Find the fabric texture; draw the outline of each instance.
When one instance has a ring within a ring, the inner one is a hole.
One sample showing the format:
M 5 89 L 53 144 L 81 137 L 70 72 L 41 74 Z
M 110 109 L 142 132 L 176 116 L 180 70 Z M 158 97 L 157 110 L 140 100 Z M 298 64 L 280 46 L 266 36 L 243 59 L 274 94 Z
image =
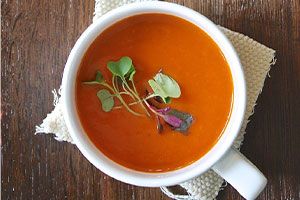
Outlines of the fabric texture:
M 275 51 L 263 45 L 244 35 L 219 26 L 219 27 L 229 39 L 239 55 L 244 70 L 247 86 L 247 106 L 244 120 L 239 134 L 234 143 L 234 145 L 238 150 L 242 142 L 249 116 L 254 113 L 254 108 L 258 96 L 262 90 L 266 76 L 269 72 L 270 68 L 275 62 Z M 209 170 L 200 176 L 180 184 L 187 192 L 187 195 L 182 195 L 174 194 L 166 187 L 161 187 L 161 190 L 170 197 L 176 199 L 203 200 L 215 199 L 217 196 L 219 191 L 227 185 L 222 178 L 213 171 Z M 60 90 L 53 90 L 54 98 L 54 110 L 43 120 L 42 124 L 36 127 L 36 134 L 39 133 L 54 134 L 57 141 L 65 141 L 75 144 L 69 134 L 63 117 L 61 105 Z M 105 13 L 113 9 L 122 5 L 135 2 L 147 1 L 149 0 L 96 0 L 95 5 L 95 9 L 93 21 L 95 21 Z

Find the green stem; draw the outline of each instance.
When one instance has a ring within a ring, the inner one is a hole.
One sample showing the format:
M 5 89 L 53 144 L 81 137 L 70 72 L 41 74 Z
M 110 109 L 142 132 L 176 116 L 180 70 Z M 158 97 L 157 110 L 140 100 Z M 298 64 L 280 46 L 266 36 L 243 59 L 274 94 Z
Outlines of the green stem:
M 125 84 L 125 85 L 128 89 L 136 98 L 140 103 L 143 109 L 146 111 L 147 115 L 151 118 L 151 115 L 150 114 L 142 102 L 142 101 L 139 96 L 138 93 L 136 93 L 131 89 L 126 81 L 127 80 L 123 80 L 123 81 Z
M 133 96 L 127 92 L 119 92 L 120 95 L 126 95 Z
M 117 78 L 115 80 L 116 89 L 119 93 L 119 88 Z
M 115 94 L 115 90 L 109 85 L 106 83 L 102 83 L 99 85 L 102 85 L 108 88 L 109 89 Z
M 148 96 L 147 97 L 142 99 L 139 101 L 132 102 L 127 105 L 130 106 L 138 104 L 144 101 L 154 97 L 158 95 L 153 94 Z M 118 109 L 122 108 L 122 106 L 116 106 L 112 109 Z
M 128 91 L 124 85 L 124 82 L 122 82 L 122 86 L 124 91 L 135 101 L 135 99 L 133 95 Z
M 112 78 L 112 82 L 113 88 L 112 88 L 108 85 L 113 91 L 114 92 L 116 96 L 128 111 L 135 115 L 140 116 L 144 116 L 142 115 L 138 113 L 137 113 L 131 109 L 129 107 L 123 99 L 117 90 L 115 84 L 115 75 L 113 75 Z
M 118 94 L 119 93 L 115 85 L 115 75 L 113 75 L 112 78 L 112 82 L 113 88 L 116 94 Z
M 134 83 L 133 79 L 132 78 L 131 82 L 133 86 L 135 93 L 138 94 L 137 90 Z
M 117 95 L 117 96 L 120 101 L 128 111 L 135 115 L 139 116 L 143 116 L 144 115 L 135 112 L 131 109 L 129 107 L 126 103 L 121 96 L 122 95 Z

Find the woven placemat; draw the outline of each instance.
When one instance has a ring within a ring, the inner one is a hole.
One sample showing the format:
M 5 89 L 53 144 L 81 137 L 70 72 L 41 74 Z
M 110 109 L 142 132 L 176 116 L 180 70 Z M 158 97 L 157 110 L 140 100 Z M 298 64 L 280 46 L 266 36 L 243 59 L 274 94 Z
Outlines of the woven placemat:
M 253 113 L 256 100 L 263 87 L 265 78 L 269 71 L 271 66 L 275 63 L 275 51 L 265 46 L 242 34 L 234 32 L 222 27 L 219 27 L 232 43 L 238 54 L 244 70 L 247 86 L 247 106 L 244 120 L 239 134 L 234 143 L 234 146 L 239 149 L 242 142 L 249 116 Z M 219 192 L 226 184 L 222 185 L 225 181 L 211 169 L 200 176 L 180 184 L 187 192 L 187 195 L 182 195 L 174 194 L 166 187 L 161 187 L 161 190 L 170 197 L 176 199 L 206 200 L 211 199 L 215 199 Z M 60 91 L 53 90 L 54 98 L 54 110 L 43 120 L 42 124 L 36 127 L 36 133 L 53 133 L 58 141 L 66 141 L 72 143 L 74 143 L 68 132 L 63 116 L 60 97 Z M 135 2 L 147 1 L 149 0 L 95 0 L 95 9 L 93 21 L 95 21 L 104 14 L 112 9 L 113 9 L 122 5 Z

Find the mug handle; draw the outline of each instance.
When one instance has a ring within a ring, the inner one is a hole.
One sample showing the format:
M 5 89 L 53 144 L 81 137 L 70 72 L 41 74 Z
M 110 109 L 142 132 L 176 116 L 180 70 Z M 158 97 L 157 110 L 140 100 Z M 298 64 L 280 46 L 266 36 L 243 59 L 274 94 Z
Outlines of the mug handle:
M 231 147 L 227 153 L 215 164 L 212 168 L 216 173 L 222 177 L 236 189 L 245 199 L 250 200 L 255 199 L 262 191 L 265 187 L 267 183 L 266 177 L 242 154 L 233 147 Z

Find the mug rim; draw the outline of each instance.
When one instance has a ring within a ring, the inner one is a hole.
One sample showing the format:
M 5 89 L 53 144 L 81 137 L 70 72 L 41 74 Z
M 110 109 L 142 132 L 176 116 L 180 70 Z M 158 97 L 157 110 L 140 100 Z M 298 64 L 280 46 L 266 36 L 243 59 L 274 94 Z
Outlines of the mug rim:
M 154 1 L 155 2 L 142 2 L 134 3 L 117 8 L 105 14 L 87 28 L 76 42 L 69 56 L 64 70 L 62 84 L 62 108 L 65 121 L 71 136 L 77 146 L 81 152 L 93 165 L 106 174 L 114 178 L 123 182 L 139 186 L 153 187 L 174 185 L 195 177 L 203 173 L 209 169 L 229 150 L 238 134 L 243 121 L 246 107 L 246 84 L 242 67 L 237 54 L 231 43 L 216 25 L 208 19 L 196 11 L 174 3 Z M 90 140 L 82 128 L 77 112 L 75 101 L 75 82 L 78 68 L 85 53 L 88 48 L 97 37 L 108 27 L 125 18 L 144 13 L 160 13 L 172 15 L 179 17 L 196 25 L 209 35 L 219 47 L 224 55 L 232 73 L 234 91 L 233 98 L 233 104 L 230 118 L 224 131 L 217 143 L 202 157 L 198 160 L 187 166 L 173 171 L 154 173 L 136 171 L 125 167 L 113 161 L 103 154 Z

